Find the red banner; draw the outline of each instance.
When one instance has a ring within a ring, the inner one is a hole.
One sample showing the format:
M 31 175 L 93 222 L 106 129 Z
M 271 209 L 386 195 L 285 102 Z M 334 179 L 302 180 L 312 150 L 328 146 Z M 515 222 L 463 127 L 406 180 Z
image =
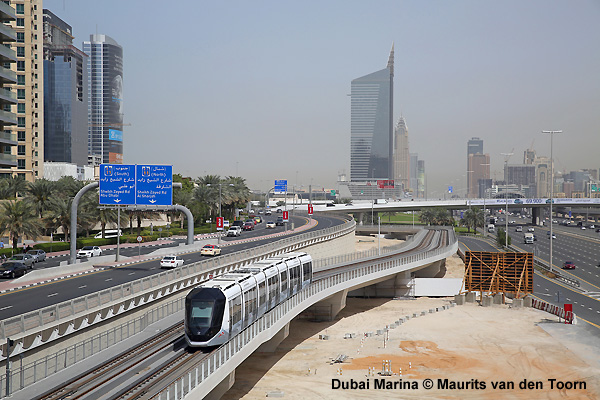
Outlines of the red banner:
M 395 186 L 395 181 L 393 180 L 377 180 L 377 184 L 379 189 L 385 189 L 392 188 L 392 190 Z

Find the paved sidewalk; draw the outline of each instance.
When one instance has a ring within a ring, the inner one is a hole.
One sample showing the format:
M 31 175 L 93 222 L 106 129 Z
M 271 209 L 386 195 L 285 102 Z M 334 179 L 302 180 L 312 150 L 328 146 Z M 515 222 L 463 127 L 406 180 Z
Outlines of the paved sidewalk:
M 83 262 L 36 270 L 11 281 L 0 282 L 0 294 L 7 292 L 81 275 L 140 262 L 161 258 L 168 254 L 182 254 L 199 251 L 205 244 L 217 242 L 218 234 L 212 232 L 211 234 L 195 235 L 193 245 L 181 244 L 177 247 L 160 248 L 150 253 L 132 257 L 121 256 L 119 262 L 114 261 L 115 255 L 102 256 Z M 290 231 L 220 243 L 222 248 L 235 244 L 255 241 L 270 238 L 278 237 L 300 232 L 316 226 L 317 222 L 313 219 L 311 224 L 305 224 Z M 141 246 L 146 247 L 158 246 L 175 243 L 171 240 L 159 240 L 161 241 L 146 242 Z M 69 250 L 58 252 L 48 253 L 48 258 L 69 254 Z M 125 243 L 120 245 L 121 248 L 137 247 L 138 243 Z M 100 246 L 103 250 L 116 248 L 116 245 Z

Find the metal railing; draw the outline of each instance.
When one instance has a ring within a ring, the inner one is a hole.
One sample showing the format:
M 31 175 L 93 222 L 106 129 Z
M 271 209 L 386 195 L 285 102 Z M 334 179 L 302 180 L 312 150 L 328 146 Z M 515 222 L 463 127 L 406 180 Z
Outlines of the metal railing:
M 270 256 L 294 250 L 341 236 L 346 234 L 354 229 L 355 221 L 349 220 L 341 225 L 282 239 L 275 242 L 253 248 L 221 256 L 219 258 L 197 262 L 176 269 L 163 272 L 70 300 L 0 321 L 0 342 L 7 338 L 18 339 L 29 332 L 59 325 L 73 320 L 79 316 L 84 316 L 97 312 L 96 320 L 82 322 L 88 326 L 129 310 L 178 291 L 184 290 L 199 283 L 207 273 L 219 274 Z M 109 305 L 118 301 L 127 304 L 121 306 L 119 310 L 111 312 Z M 4 359 L 5 355 L 0 355 L 0 359 Z
M 427 259 L 446 257 L 456 250 L 457 241 L 455 236 L 451 234 L 450 243 L 445 248 L 426 251 L 418 254 L 398 257 L 393 263 L 388 260 L 382 261 L 374 260 L 370 263 L 314 282 L 308 287 L 268 312 L 264 316 L 220 347 L 199 363 L 188 370 L 159 392 L 153 399 L 162 400 L 175 400 L 182 399 L 195 388 L 207 380 L 211 374 L 217 371 L 245 346 L 251 345 L 253 350 L 263 343 L 252 343 L 257 336 L 272 327 L 285 317 L 289 319 L 295 317 L 304 309 L 330 295 L 330 289 L 340 286 L 340 290 L 348 286 L 348 282 L 360 280 L 364 282 L 364 278 L 398 266 L 429 260 Z M 225 374 L 221 374 L 221 378 L 225 378 Z
M 148 326 L 161 320 L 179 311 L 183 310 L 185 299 L 179 298 L 148 311 L 139 317 L 128 321 L 111 329 L 88 338 L 64 349 L 28 364 L 15 367 L 17 363 L 13 360 L 13 367 L 10 375 L 11 389 L 13 393 L 63 370 L 118 343 L 144 331 Z M 6 374 L 0 374 L 0 398 L 6 397 Z

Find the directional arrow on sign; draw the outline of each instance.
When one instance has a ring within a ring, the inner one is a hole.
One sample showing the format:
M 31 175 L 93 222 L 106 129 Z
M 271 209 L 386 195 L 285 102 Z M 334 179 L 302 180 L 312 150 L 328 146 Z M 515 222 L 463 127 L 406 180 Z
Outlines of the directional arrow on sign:
M 114 201 L 117 203 L 118 203 L 122 200 L 120 199 L 115 199 Z

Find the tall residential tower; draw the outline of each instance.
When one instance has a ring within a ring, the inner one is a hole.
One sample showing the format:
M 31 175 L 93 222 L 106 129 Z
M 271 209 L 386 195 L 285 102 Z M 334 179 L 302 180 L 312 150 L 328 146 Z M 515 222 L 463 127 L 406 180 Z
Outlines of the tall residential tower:
M 11 69 L 11 65 L 17 61 L 15 51 L 1 44 L 15 42 L 17 37 L 16 32 L 7 23 L 16 20 L 15 10 L 4 2 L 0 2 L 0 108 L 0 178 L 12 176 L 10 169 L 17 166 L 17 159 L 13 150 L 17 145 L 16 137 L 10 127 L 17 125 L 17 118 L 13 111 L 13 107 L 17 102 L 17 97 L 13 91 L 8 88 L 4 88 L 5 85 L 13 85 L 17 83 L 17 78 L 15 73 Z

